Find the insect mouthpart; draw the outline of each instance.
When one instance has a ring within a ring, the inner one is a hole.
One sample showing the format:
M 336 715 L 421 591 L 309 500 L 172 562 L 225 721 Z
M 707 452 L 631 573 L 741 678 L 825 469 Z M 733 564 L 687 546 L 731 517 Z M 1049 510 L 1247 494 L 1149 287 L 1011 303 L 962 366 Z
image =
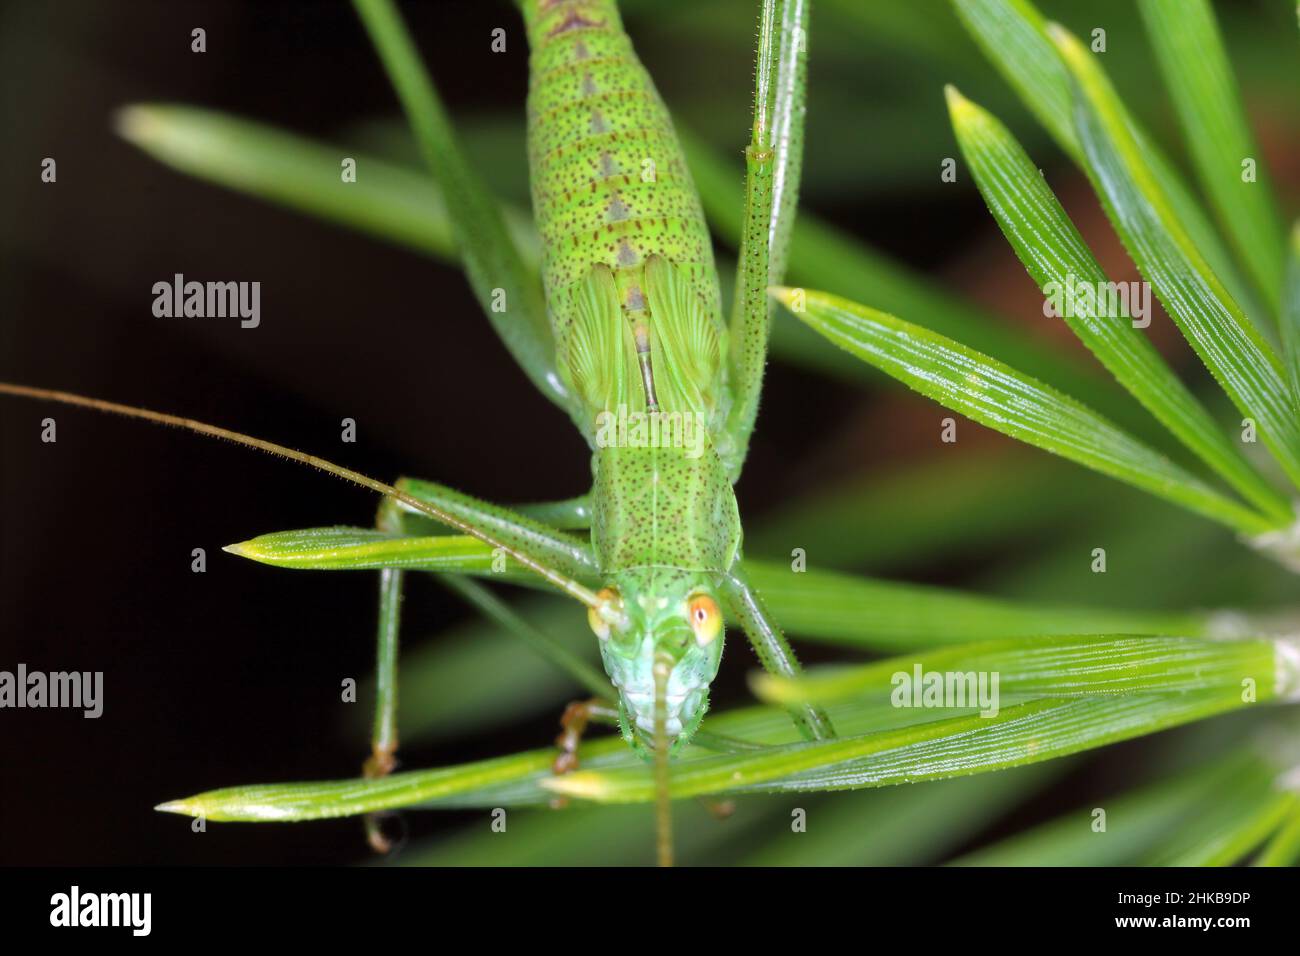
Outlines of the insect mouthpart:
M 652 744 L 655 730 L 654 721 L 655 700 L 653 691 L 649 692 L 624 691 L 622 696 L 638 731 L 645 735 L 645 743 Z M 674 739 L 680 735 L 685 725 L 683 718 L 686 702 L 693 695 L 683 694 L 665 695 L 666 734 Z
M 618 685 L 624 720 L 625 734 L 634 738 L 650 752 L 656 750 L 657 687 L 661 688 L 663 707 L 663 729 L 670 745 L 683 738 L 689 738 L 698 726 L 707 708 L 708 696 L 708 682 L 701 683 L 692 668 L 674 666 L 674 661 L 661 654 L 655 664 L 653 675 L 640 674 L 637 681 Z
M 603 641 L 610 637 L 611 628 L 624 632 L 628 627 L 630 622 L 624 608 L 622 598 L 615 589 L 607 587 L 598 592 L 597 597 L 600 603 L 588 609 L 588 619 L 589 625 L 598 638 Z

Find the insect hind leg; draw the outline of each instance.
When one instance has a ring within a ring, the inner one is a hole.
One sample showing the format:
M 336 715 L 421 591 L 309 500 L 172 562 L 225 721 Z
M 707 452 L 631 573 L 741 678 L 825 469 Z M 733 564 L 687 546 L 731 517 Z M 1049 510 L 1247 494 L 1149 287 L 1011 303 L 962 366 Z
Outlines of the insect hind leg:
M 371 734 L 371 752 L 361 771 L 366 779 L 379 779 L 391 773 L 397 766 L 396 752 L 398 745 L 397 716 L 397 669 L 402 591 L 405 573 L 399 568 L 383 568 L 380 572 L 380 591 L 376 665 L 376 702 Z M 394 845 L 383 829 L 384 814 L 370 814 L 364 819 L 367 841 L 375 852 L 385 854 L 391 852 Z M 381 506 L 376 522 L 378 529 L 388 531 L 400 531 L 403 520 L 401 512 L 394 507 L 386 507 L 392 499 L 385 499 L 385 506 Z
M 616 726 L 619 719 L 619 711 L 602 698 L 593 698 L 586 700 L 569 702 L 560 720 L 561 732 L 557 737 L 555 743 L 560 752 L 555 759 L 553 766 L 554 773 L 561 774 L 571 772 L 579 766 L 577 752 L 588 725 L 593 722 Z

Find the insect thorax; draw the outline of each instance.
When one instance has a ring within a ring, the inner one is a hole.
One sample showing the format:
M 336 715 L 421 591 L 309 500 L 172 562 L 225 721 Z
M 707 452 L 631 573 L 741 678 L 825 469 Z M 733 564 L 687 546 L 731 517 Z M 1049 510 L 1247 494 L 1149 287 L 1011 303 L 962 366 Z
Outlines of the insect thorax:
M 633 568 L 661 567 L 717 574 L 729 570 L 739 552 L 742 532 L 735 496 L 725 467 L 712 447 L 705 444 L 697 458 L 688 449 L 671 447 L 598 447 L 593 454 L 593 508 L 592 541 L 601 573 L 609 574 Z

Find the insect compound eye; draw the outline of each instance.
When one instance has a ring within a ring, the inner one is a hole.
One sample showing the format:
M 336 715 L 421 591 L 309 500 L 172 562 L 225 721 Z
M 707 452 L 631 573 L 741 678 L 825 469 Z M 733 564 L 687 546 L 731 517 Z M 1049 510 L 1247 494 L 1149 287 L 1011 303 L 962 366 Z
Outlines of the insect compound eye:
M 687 615 L 698 644 L 702 647 L 706 646 L 718 637 L 722 629 L 722 616 L 716 601 L 708 594 L 698 594 L 689 599 L 687 606 Z
M 588 609 L 588 619 L 589 625 L 598 638 L 603 641 L 609 639 L 611 631 L 610 622 L 602 615 L 600 607 L 593 607 Z M 618 591 L 612 588 L 604 588 L 596 594 L 602 605 L 621 610 L 622 600 Z

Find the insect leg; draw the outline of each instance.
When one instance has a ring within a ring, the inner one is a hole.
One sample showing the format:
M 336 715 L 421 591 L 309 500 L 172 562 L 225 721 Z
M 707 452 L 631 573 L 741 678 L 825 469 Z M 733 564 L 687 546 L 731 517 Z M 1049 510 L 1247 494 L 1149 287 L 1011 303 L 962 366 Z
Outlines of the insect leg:
M 578 750 L 587 727 L 592 722 L 617 727 L 619 722 L 619 710 L 611 701 L 612 696 L 608 677 L 552 641 L 499 600 L 485 587 L 470 577 L 454 575 L 439 575 L 442 581 L 489 617 L 501 623 L 596 696 L 588 699 L 569 702 L 560 720 L 561 730 L 555 742 L 559 751 L 553 765 L 553 773 L 561 774 L 570 772 L 578 768 Z M 567 804 L 567 799 L 557 795 L 551 801 L 552 808 L 558 809 Z
M 401 478 L 395 486 L 421 500 L 426 500 L 450 511 L 459 508 L 473 508 L 476 519 L 492 518 L 496 534 L 511 533 L 536 541 L 543 537 L 537 525 L 542 524 L 552 527 L 587 527 L 590 522 L 590 504 L 587 496 L 562 501 L 519 506 L 515 511 L 473 499 L 440 485 L 415 479 Z M 561 719 L 561 732 L 556 741 L 559 751 L 554 768 L 557 775 L 577 768 L 577 750 L 587 725 L 593 721 L 617 725 L 618 712 L 608 701 L 598 697 L 570 703 Z M 380 527 L 415 535 L 432 523 L 403 509 L 400 503 L 386 498 L 380 510 Z M 547 545 L 552 552 L 572 556 L 569 543 L 560 536 L 551 535 Z M 585 545 L 581 545 L 580 570 L 587 575 L 595 571 L 595 563 Z
M 806 40 L 809 0 L 765 0 L 761 19 L 751 144 L 746 149 L 746 192 L 735 297 L 729 327 L 728 356 L 732 405 L 719 446 L 734 481 L 739 476 L 755 422 L 762 383 L 772 311 L 767 287 L 783 281 L 800 180 L 806 93 Z
M 569 543 L 556 534 L 546 536 L 537 523 L 548 518 L 560 525 L 581 522 L 589 512 L 586 497 L 559 502 L 522 506 L 519 512 L 478 500 L 436 483 L 403 477 L 394 482 L 394 487 L 418 500 L 425 501 L 469 521 L 489 523 L 497 536 L 519 542 L 545 539 L 551 552 L 571 557 L 583 567 L 591 560 L 585 552 L 575 555 Z M 377 699 L 372 734 L 372 750 L 362 769 L 367 780 L 385 776 L 396 766 L 397 731 L 396 722 L 398 691 L 397 665 L 401 591 L 405 572 L 397 568 L 382 568 L 381 573 L 376 679 Z M 569 755 L 570 769 L 577 766 L 576 749 L 589 720 L 617 720 L 617 712 L 605 701 L 594 699 L 569 705 L 563 722 L 564 730 L 557 742 L 565 751 L 556 761 L 557 774 L 565 752 Z M 382 501 L 375 524 L 380 530 L 405 536 L 426 533 L 435 522 L 389 497 Z M 381 815 L 371 814 L 366 817 L 367 840 L 377 852 L 387 852 L 391 845 L 381 829 Z M 578 662 L 569 669 L 578 669 L 584 684 L 600 692 L 608 685 L 602 676 Z M 438 575 L 475 604 L 481 603 L 465 590 L 482 587 L 455 575 Z
M 566 708 L 560 720 L 561 732 L 556 739 L 556 745 L 560 751 L 554 763 L 554 773 L 561 774 L 573 771 L 578 767 L 577 751 L 588 724 L 594 722 L 614 726 L 618 725 L 618 710 L 605 699 L 593 698 L 582 701 L 573 701 Z
M 586 495 L 559 501 L 530 503 L 514 506 L 514 510 L 526 517 L 539 521 L 558 530 L 586 530 L 590 528 L 592 516 L 590 497 Z
M 797 658 L 781 631 L 738 566 L 722 576 L 722 593 L 734 616 L 739 619 L 764 668 L 770 673 L 783 676 L 795 675 L 801 672 Z M 801 734 L 808 740 L 822 740 L 834 737 L 835 733 L 828 716 L 821 708 L 807 704 L 791 707 L 790 713 Z
M 404 572 L 393 567 L 380 570 L 380 595 L 376 674 L 377 699 L 372 731 L 371 754 L 363 766 L 363 777 L 373 779 L 385 776 L 396 767 L 395 753 L 398 745 L 397 718 L 398 685 L 397 680 L 400 610 Z M 382 814 L 368 814 L 365 820 L 367 840 L 377 853 L 387 853 L 393 848 L 381 828 Z
M 405 572 L 398 568 L 383 568 L 380 572 L 380 593 L 376 672 L 376 708 L 372 726 L 371 753 L 363 765 L 363 775 L 367 780 L 387 776 L 397 765 L 396 754 L 398 743 L 397 720 L 400 605 Z M 521 506 L 521 514 L 552 525 L 573 526 L 582 524 L 589 511 L 584 497 L 558 502 Z M 435 484 L 402 477 L 394 485 L 421 500 L 464 507 L 468 516 L 467 497 Z M 422 517 L 398 507 L 395 499 L 385 498 L 375 524 L 381 530 L 397 534 L 417 533 Z M 368 843 L 377 853 L 388 853 L 393 847 L 382 828 L 383 814 L 370 814 L 364 819 Z M 493 509 L 498 518 L 504 518 L 505 510 L 485 505 L 479 511 Z
M 518 510 L 484 501 L 439 484 L 412 478 L 401 478 L 393 487 L 417 501 L 431 505 L 469 524 L 488 532 L 497 540 L 534 558 L 564 576 L 580 580 L 591 578 L 599 571 L 587 542 L 563 532 L 549 522 L 567 514 L 569 520 L 576 521 L 585 507 L 581 498 L 554 504 L 530 505 Z M 390 497 L 384 499 L 380 509 L 379 526 L 400 528 L 402 534 L 413 535 L 440 533 L 446 529 L 444 525 L 414 510 L 408 503 Z M 539 517 L 530 517 L 524 510 L 530 510 Z

